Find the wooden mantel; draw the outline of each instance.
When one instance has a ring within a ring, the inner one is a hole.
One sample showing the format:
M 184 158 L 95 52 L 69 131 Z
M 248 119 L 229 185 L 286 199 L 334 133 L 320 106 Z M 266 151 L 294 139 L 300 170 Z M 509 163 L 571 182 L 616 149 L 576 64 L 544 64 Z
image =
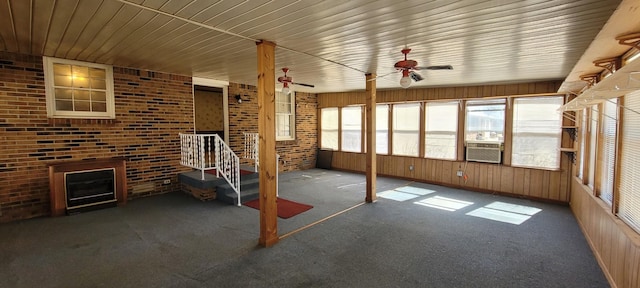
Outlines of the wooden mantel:
M 127 198 L 126 160 L 126 158 L 108 158 L 106 159 L 92 159 L 72 161 L 56 162 L 48 164 L 49 172 L 50 199 L 51 205 L 51 216 L 60 216 L 66 214 L 66 208 L 64 180 L 64 173 L 68 172 L 90 170 L 108 168 L 115 168 L 116 192 L 116 198 L 118 205 L 126 204 Z

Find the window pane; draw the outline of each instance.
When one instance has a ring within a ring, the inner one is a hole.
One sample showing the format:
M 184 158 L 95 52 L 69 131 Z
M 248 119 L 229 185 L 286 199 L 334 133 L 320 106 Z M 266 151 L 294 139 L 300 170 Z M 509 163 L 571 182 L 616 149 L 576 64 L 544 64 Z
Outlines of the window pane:
M 637 232 L 640 233 L 640 188 L 640 149 L 640 128 L 640 116 L 636 111 L 640 111 L 640 92 L 634 92 L 625 96 L 624 101 L 625 109 L 621 110 L 624 113 L 622 118 L 620 140 L 621 144 L 620 153 L 620 172 L 619 170 L 620 180 L 618 185 L 619 191 L 619 207 L 618 216 Z
M 505 100 L 503 99 L 497 99 L 495 100 L 479 100 L 467 101 L 466 108 L 465 141 L 471 141 L 476 142 L 480 141 L 497 142 L 502 143 L 504 138 Z
M 106 72 L 104 69 L 96 68 L 89 68 L 90 77 L 96 79 L 105 79 L 106 77 Z
M 75 90 L 74 93 L 74 100 L 76 101 L 80 100 L 85 101 L 89 101 L 90 99 L 90 93 L 89 91 L 81 90 Z
M 346 107 L 342 108 L 342 145 L 341 150 L 351 152 L 361 152 L 362 134 L 361 132 L 362 128 L 362 106 L 357 106 L 355 107 Z
M 376 154 L 388 154 L 388 129 L 389 125 L 388 121 L 389 115 L 389 105 L 385 104 L 377 104 L 376 107 Z
M 588 185 L 590 188 L 595 189 L 595 169 L 597 140 L 598 122 L 598 118 L 599 114 L 597 105 L 593 105 L 590 112 L 590 116 L 588 120 L 589 124 L 590 141 L 588 175 Z
M 94 101 L 99 101 L 103 102 L 106 101 L 106 93 L 104 92 L 96 91 L 92 91 L 91 94 L 91 100 Z
M 91 111 L 91 102 L 87 101 L 74 101 L 74 111 Z
M 87 78 L 89 77 L 89 67 L 72 65 L 72 74 L 74 77 Z
M 58 100 L 66 99 L 71 100 L 73 97 L 73 90 L 71 89 L 61 89 L 57 88 L 59 89 L 55 89 L 56 97 L 54 97 Z
M 616 152 L 615 147 L 616 143 L 617 99 L 612 99 L 604 102 L 604 114 L 602 115 L 602 137 L 603 135 L 601 151 L 602 159 L 600 170 L 600 187 L 598 195 L 601 199 L 610 205 L 612 205 L 613 197 L 613 187 L 615 164 L 615 158 Z
M 420 103 L 409 103 L 407 104 L 399 104 L 393 105 L 392 138 L 392 155 L 413 156 L 418 156 L 420 121 Z
M 560 154 L 559 150 L 561 137 L 561 132 L 562 114 L 558 110 L 563 104 L 563 97 L 530 97 L 526 98 L 518 98 L 513 100 L 513 123 L 512 146 L 512 165 L 530 167 L 555 169 L 559 168 L 560 160 Z
M 295 96 L 293 92 L 289 94 L 285 94 L 277 91 L 275 96 L 276 102 L 276 140 L 292 140 L 294 136 L 295 115 L 293 107 L 294 103 L 290 102 L 295 100 Z
M 94 89 L 102 89 L 102 90 L 106 89 L 106 82 L 104 78 L 102 79 L 98 79 L 92 78 L 91 81 L 91 88 Z
M 581 134 L 580 148 L 579 160 L 580 158 L 580 163 L 577 175 L 579 179 L 583 179 L 584 175 L 583 174 L 584 170 L 585 158 L 585 150 L 586 146 L 585 145 L 587 133 L 586 133 L 588 125 L 588 120 L 587 116 L 589 110 L 585 108 L 585 109 L 582 110 L 582 122 L 580 127 L 579 130 Z
M 54 75 L 57 76 L 71 76 L 71 65 L 63 64 L 54 64 L 53 67 Z
M 72 85 L 72 77 L 70 76 L 65 76 L 55 75 L 54 78 L 54 85 L 56 86 L 71 87 Z
M 425 157 L 429 158 L 448 159 L 456 160 L 456 137 L 458 122 L 458 102 L 449 102 L 443 103 L 435 102 L 425 103 Z
M 97 102 L 93 102 L 91 103 L 92 109 L 90 110 L 97 112 L 105 112 L 107 111 L 106 107 L 106 103 Z
M 327 149 L 338 150 L 338 108 L 322 108 L 320 114 L 321 120 L 321 141 L 320 148 Z
M 73 102 L 71 101 L 56 100 L 56 110 L 63 111 L 73 111 Z

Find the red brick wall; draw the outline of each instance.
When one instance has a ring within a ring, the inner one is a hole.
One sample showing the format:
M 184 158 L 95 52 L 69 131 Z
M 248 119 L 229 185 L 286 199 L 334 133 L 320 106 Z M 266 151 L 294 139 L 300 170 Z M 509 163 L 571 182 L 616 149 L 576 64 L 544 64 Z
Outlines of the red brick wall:
M 280 167 L 280 171 L 288 171 L 308 169 L 315 167 L 317 144 L 317 98 L 315 94 L 296 92 L 296 139 L 292 141 L 280 141 L 276 142 L 276 149 L 278 154 L 281 155 Z M 229 100 L 229 138 L 230 146 L 241 158 L 243 153 L 244 141 L 243 132 L 258 133 L 258 116 L 257 91 L 255 86 L 230 83 L 228 94 Z M 238 104 L 234 95 L 241 95 L 243 102 Z M 253 164 L 246 160 L 241 159 L 241 163 L 249 165 Z
M 114 67 L 114 83 L 116 119 L 112 120 L 47 119 L 42 57 L 0 52 L 0 222 L 41 216 L 50 214 L 47 163 L 95 158 L 127 157 L 128 197 L 132 198 L 178 190 L 177 172 L 191 170 L 180 165 L 180 146 L 178 133 L 193 133 L 193 102 L 191 77 L 139 70 Z M 162 185 L 165 179 L 171 179 L 171 185 Z

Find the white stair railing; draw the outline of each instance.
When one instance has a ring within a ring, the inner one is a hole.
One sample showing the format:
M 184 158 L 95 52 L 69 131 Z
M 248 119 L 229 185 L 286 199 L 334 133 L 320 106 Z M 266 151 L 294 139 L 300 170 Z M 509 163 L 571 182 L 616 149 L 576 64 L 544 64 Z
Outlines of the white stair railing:
M 240 186 L 240 169 L 239 158 L 221 138 L 216 134 L 184 134 L 180 133 L 181 147 L 181 165 L 187 166 L 201 171 L 201 180 L 205 180 L 205 171 L 215 169 L 217 178 L 222 176 L 237 194 L 237 205 L 241 207 Z
M 259 157 L 258 153 L 259 145 L 259 133 L 244 133 L 244 152 L 243 159 L 249 159 L 253 160 L 254 164 L 254 172 L 258 172 L 259 162 Z

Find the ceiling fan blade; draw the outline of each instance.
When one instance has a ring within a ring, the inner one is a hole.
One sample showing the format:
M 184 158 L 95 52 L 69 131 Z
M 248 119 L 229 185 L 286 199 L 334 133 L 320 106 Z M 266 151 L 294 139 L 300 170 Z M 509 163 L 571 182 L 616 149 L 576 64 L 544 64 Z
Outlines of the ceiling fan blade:
M 416 82 L 423 80 L 425 79 L 420 75 L 417 73 L 413 71 L 412 70 L 409 74 L 409 78 L 410 77 Z
M 299 83 L 295 82 L 291 82 L 291 84 L 302 86 L 314 88 L 316 86 L 309 84 Z
M 450 65 L 434 65 L 434 66 L 416 67 L 414 68 L 417 70 L 453 70 L 453 67 Z

